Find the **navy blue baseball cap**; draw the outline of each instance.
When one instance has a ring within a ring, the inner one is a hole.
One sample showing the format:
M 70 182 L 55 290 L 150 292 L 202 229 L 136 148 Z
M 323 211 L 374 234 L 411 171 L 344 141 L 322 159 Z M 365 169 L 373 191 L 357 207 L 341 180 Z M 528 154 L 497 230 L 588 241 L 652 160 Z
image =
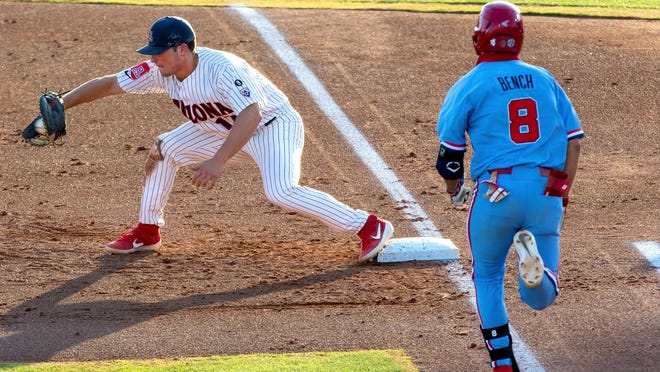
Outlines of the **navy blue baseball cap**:
M 193 29 L 189 22 L 182 18 L 173 16 L 168 16 L 156 20 L 150 28 L 148 44 L 136 51 L 139 53 L 149 55 L 159 54 L 172 47 L 191 42 L 195 39 L 195 34 Z

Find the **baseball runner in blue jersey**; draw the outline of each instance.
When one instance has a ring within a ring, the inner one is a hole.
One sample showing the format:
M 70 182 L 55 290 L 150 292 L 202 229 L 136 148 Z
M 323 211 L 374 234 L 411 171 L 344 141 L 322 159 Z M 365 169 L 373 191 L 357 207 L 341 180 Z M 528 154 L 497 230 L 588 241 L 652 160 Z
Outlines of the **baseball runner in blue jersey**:
M 520 8 L 508 2 L 497 1 L 486 4 L 481 10 L 473 38 L 474 47 L 478 57 L 476 66 L 452 86 L 446 96 L 439 114 L 437 129 L 440 145 L 436 166 L 445 183 L 452 202 L 458 205 L 465 203 L 470 193 L 464 182 L 464 154 L 467 149 L 466 132 L 474 152 L 470 164 L 470 177 L 473 182 L 471 201 L 467 221 L 467 236 L 472 255 L 472 276 L 480 325 L 494 371 L 517 371 L 518 367 L 513 352 L 504 297 L 504 283 L 505 265 L 509 250 L 513 243 L 518 263 L 520 298 L 535 310 L 544 309 L 553 303 L 559 291 L 558 269 L 560 254 L 560 231 L 570 188 L 576 174 L 580 148 L 580 140 L 584 135 L 575 111 L 564 91 L 546 69 L 528 64 L 518 59 L 524 37 Z
M 177 128 L 158 136 L 151 149 L 146 163 L 142 197 L 137 226 L 104 247 L 111 253 L 126 254 L 157 249 L 161 244 L 160 228 L 164 225 L 164 211 L 179 167 L 190 166 L 195 170 L 192 179 L 193 185 L 208 189 L 215 186 L 228 163 L 254 161 L 260 170 L 266 197 L 274 204 L 316 219 L 335 230 L 357 234 L 361 241 L 361 250 L 357 261 L 369 261 L 380 252 L 393 233 L 393 224 L 372 214 L 351 208 L 326 193 L 299 184 L 304 136 L 303 122 L 299 114 L 291 105 L 288 99 L 271 81 L 241 58 L 231 53 L 197 46 L 195 32 L 187 20 L 170 16 L 158 19 L 151 25 L 148 44 L 136 51 L 150 58 L 118 73 L 93 79 L 70 91 L 62 97 L 65 109 L 112 95 L 128 93 L 156 93 L 168 95 L 187 121 Z

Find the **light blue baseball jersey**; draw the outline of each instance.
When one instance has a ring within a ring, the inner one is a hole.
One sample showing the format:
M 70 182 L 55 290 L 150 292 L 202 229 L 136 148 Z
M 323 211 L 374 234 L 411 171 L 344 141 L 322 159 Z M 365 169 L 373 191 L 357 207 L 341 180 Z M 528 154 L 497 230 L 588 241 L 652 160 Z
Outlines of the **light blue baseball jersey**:
M 441 108 L 437 124 L 437 133 L 442 146 L 455 151 L 466 151 L 467 146 L 466 131 L 474 151 L 470 167 L 470 175 L 473 181 L 487 170 L 519 166 L 537 166 L 564 170 L 568 140 L 584 136 L 578 117 L 564 90 L 557 84 L 550 72 L 541 67 L 531 65 L 519 60 L 480 63 L 458 81 L 449 91 Z

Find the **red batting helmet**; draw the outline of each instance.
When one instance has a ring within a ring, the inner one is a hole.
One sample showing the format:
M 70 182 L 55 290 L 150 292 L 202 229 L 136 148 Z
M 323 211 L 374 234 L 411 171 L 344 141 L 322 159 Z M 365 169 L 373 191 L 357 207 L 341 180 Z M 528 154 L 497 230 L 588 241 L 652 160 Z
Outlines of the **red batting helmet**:
M 477 54 L 490 53 L 511 53 L 518 54 L 522 48 L 523 38 L 523 23 L 520 9 L 515 5 L 511 3 L 503 1 L 496 1 L 485 4 L 480 12 L 477 27 L 474 29 L 473 42 L 474 47 Z

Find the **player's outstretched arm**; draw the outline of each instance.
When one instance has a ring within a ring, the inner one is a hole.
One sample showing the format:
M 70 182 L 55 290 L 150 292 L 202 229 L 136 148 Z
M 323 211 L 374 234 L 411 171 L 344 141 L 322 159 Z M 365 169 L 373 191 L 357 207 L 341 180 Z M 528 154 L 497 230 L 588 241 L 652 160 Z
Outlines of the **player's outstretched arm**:
M 107 75 L 89 81 L 75 88 L 67 93 L 62 97 L 65 109 L 68 109 L 77 105 L 94 101 L 101 98 L 124 93 L 124 90 L 119 85 L 115 75 Z

